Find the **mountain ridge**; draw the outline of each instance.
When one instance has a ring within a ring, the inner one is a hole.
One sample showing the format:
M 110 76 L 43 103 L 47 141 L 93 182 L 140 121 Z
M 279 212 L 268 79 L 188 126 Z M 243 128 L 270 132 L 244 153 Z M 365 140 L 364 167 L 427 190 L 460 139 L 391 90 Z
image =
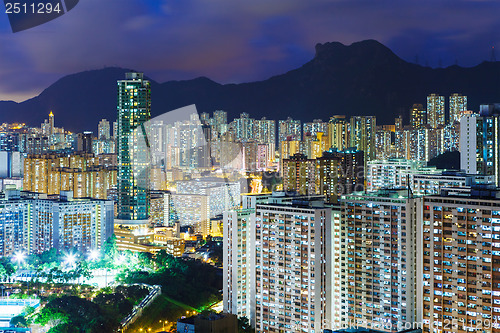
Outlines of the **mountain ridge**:
M 258 119 L 264 116 L 270 119 L 285 119 L 289 116 L 304 121 L 319 119 L 326 121 L 334 114 L 359 115 L 375 115 L 379 124 L 393 123 L 394 118 L 401 113 L 406 119 L 412 103 L 425 104 L 426 95 L 436 93 L 447 97 L 452 93 L 458 92 L 468 96 L 469 109 L 477 110 L 480 104 L 500 101 L 500 62 L 484 62 L 473 67 L 452 66 L 445 68 L 431 68 L 407 62 L 399 57 L 391 50 L 375 40 L 367 40 L 346 45 L 338 42 L 318 43 L 315 47 L 315 56 L 300 67 L 264 80 L 254 82 L 221 84 L 203 76 L 188 80 L 169 81 L 161 83 L 151 79 L 153 117 L 177 108 L 195 103 L 199 112 L 211 112 L 222 109 L 228 112 L 228 120 L 238 117 L 240 113 L 245 112 Z M 55 115 L 56 125 L 74 131 L 91 130 L 95 132 L 100 119 L 105 118 L 113 122 L 116 118 L 116 80 L 124 78 L 129 69 L 110 67 L 71 74 L 63 77 L 42 91 L 39 95 L 20 103 L 9 101 L 0 101 L 0 111 L 3 116 L 2 122 L 24 122 L 32 126 L 38 126 L 52 109 Z

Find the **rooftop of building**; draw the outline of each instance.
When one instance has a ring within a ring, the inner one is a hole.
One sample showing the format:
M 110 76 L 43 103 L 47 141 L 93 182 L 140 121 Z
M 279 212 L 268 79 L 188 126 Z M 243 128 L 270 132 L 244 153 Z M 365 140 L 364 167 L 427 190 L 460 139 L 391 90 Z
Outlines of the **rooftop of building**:
M 492 180 L 494 176 L 479 174 L 469 174 L 462 170 L 438 170 L 436 171 L 441 171 L 440 173 L 432 174 L 423 173 L 421 174 L 418 173 L 413 175 L 416 177 L 432 178 L 436 178 L 443 177 L 443 178 L 450 177 L 460 177 L 464 178 L 468 177 L 473 178 L 492 178 Z
M 181 182 L 188 183 L 201 182 L 205 182 L 209 183 L 213 182 L 218 183 L 230 183 L 227 178 L 210 176 L 211 177 L 202 177 L 193 179 L 178 181 Z
M 7 189 L 2 192 L 1 191 L 0 200 L 4 200 L 8 201 L 13 200 L 42 200 L 54 202 L 86 202 L 84 201 L 105 202 L 110 200 L 92 198 L 88 197 L 80 198 L 74 198 L 73 191 L 63 191 L 58 195 L 48 195 L 44 193 L 33 192 L 27 191 L 22 191 L 14 189 Z
M 272 196 L 268 198 L 268 203 L 258 204 L 258 206 L 264 205 L 273 206 L 278 206 L 300 208 L 305 208 L 309 209 L 314 208 L 326 208 L 331 207 L 325 201 L 325 195 L 302 195 L 295 192 L 273 192 Z
M 498 188 L 492 184 L 484 184 L 480 183 L 462 187 L 447 187 L 441 188 L 439 194 L 434 194 L 424 195 L 424 197 L 442 197 L 459 198 L 482 199 L 494 200 L 495 199 L 500 199 L 500 188 Z M 406 199 L 418 197 L 422 197 L 422 195 L 415 196 L 407 187 L 399 187 L 397 188 L 380 189 L 376 191 L 366 192 L 354 192 L 350 194 L 343 195 L 342 198 L 344 200 L 365 198 L 365 200 L 369 200 L 375 198 Z
M 385 189 L 380 189 L 376 191 L 368 192 L 354 192 L 350 194 L 344 195 L 341 197 L 354 197 L 383 198 L 406 199 L 412 197 L 411 192 L 406 188 L 389 188 Z
M 500 199 L 500 190 L 495 185 L 487 184 L 473 184 L 475 185 L 464 187 L 452 187 L 442 188 L 440 194 L 433 196 L 443 197 L 462 198 L 490 200 Z

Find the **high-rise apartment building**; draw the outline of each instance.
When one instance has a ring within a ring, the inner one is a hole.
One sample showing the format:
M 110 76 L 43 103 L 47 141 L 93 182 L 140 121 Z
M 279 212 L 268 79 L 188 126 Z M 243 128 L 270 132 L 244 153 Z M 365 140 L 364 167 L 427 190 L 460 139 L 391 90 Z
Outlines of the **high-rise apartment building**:
M 217 135 L 219 136 L 223 134 L 227 131 L 227 112 L 220 110 L 216 110 L 218 111 L 214 111 L 213 116 L 213 129 L 212 127 L 213 132 L 218 134 Z
M 370 192 L 385 188 L 399 188 L 408 187 L 412 182 L 414 174 L 437 174 L 441 172 L 434 167 L 427 167 L 425 162 L 415 160 L 403 159 L 388 159 L 386 160 L 375 160 L 367 162 L 366 177 L 366 190 Z
M 322 156 L 315 159 L 310 159 L 306 156 L 302 154 L 296 154 L 289 158 L 283 160 L 283 190 L 291 192 L 295 192 L 301 195 L 314 195 L 319 194 L 325 196 L 327 202 L 336 203 L 341 195 L 364 190 L 364 156 L 363 152 L 354 150 L 355 149 L 340 151 L 333 149 L 323 152 Z
M 279 120 L 278 137 L 278 141 L 280 142 L 288 140 L 289 141 L 299 141 L 302 139 L 301 122 L 300 120 L 294 120 L 290 117 L 285 120 Z
M 326 136 L 328 129 L 328 123 L 324 122 L 320 119 L 314 119 L 313 122 L 305 123 L 303 125 L 303 131 L 304 139 L 306 135 L 309 135 L 315 137 L 318 133 L 322 133 Z
M 242 113 L 239 118 L 235 118 L 231 124 L 231 131 L 233 131 L 236 140 L 242 142 L 246 142 L 250 140 L 253 140 L 255 136 L 254 123 L 255 120 L 252 118 L 250 118 L 248 113 Z
M 20 251 L 27 251 L 30 247 L 30 230 L 31 216 L 30 203 L 25 200 L 20 200 L 16 191 L 6 191 L 6 196 L 4 200 L 0 200 L 0 256 L 5 257 L 9 257 Z
M 276 141 L 276 124 L 275 120 L 269 120 L 264 117 L 260 120 L 254 120 L 254 129 L 255 133 L 254 138 L 258 143 L 262 143 L 269 144 L 273 151 L 274 152 Z
M 273 155 L 271 152 L 270 145 L 266 144 L 258 144 L 257 146 L 256 167 L 258 171 L 264 171 L 268 169 L 271 165 L 273 161 Z
M 453 93 L 449 98 L 449 123 L 452 123 L 460 121 L 461 112 L 467 111 L 467 97 L 457 93 Z
M 328 136 L 329 144 L 331 148 L 335 148 L 339 150 L 343 150 L 350 147 L 350 136 L 349 138 L 350 128 L 349 129 L 350 122 L 346 121 L 345 116 L 341 115 L 337 115 L 330 118 L 330 120 L 327 127 L 328 131 Z
M 296 192 L 301 195 L 315 194 L 317 192 L 316 183 L 316 160 L 307 158 L 305 155 L 298 153 L 286 159 L 283 159 L 283 187 L 284 191 Z
M 93 133 L 89 131 L 85 131 L 85 132 L 77 134 L 77 150 L 78 152 L 87 153 L 93 153 Z
M 494 176 L 489 176 L 473 174 L 468 174 L 457 171 L 445 171 L 437 170 L 435 171 L 442 171 L 438 173 L 418 174 L 412 175 L 410 186 L 414 195 L 418 196 L 439 195 L 443 189 L 450 188 L 464 188 L 479 185 L 494 185 Z
M 288 158 L 296 154 L 303 153 L 304 149 L 303 148 L 304 145 L 302 141 L 290 140 L 280 141 L 281 162 L 283 165 L 283 160 Z M 284 168 L 280 168 L 281 172 Z
M 223 213 L 223 248 L 225 252 L 223 258 L 223 306 L 224 312 L 235 314 L 239 317 L 244 317 L 248 318 L 251 324 L 255 327 L 255 233 L 255 209 L 230 210 Z
M 498 261 L 500 261 L 500 245 L 497 241 L 500 237 L 500 201 L 496 192 L 483 188 L 468 194 L 448 193 L 441 195 L 424 197 L 418 211 L 418 215 L 421 225 L 418 229 L 418 257 L 417 302 L 420 306 L 416 322 L 423 322 L 423 332 L 463 333 L 468 332 L 500 332 L 499 322 L 500 304 Z
M 320 194 L 325 196 L 327 202 L 332 203 L 337 203 L 341 195 L 348 194 L 357 191 L 364 191 L 365 172 L 364 161 L 364 155 L 362 151 L 357 151 L 353 149 L 349 150 L 339 151 L 331 148 L 329 151 L 325 151 L 322 156 L 316 159 L 315 170 L 316 194 Z
M 203 233 L 202 227 L 211 219 L 210 202 L 210 196 L 202 194 L 179 194 L 172 194 L 169 203 L 169 219 L 170 223 L 177 222 L 182 226 L 190 226 L 202 235 Z
M 399 131 L 403 129 L 403 120 L 401 115 L 395 118 L 395 130 L 398 131 Z
M 416 199 L 409 197 L 407 190 L 384 190 L 370 193 L 356 193 L 343 196 L 341 200 L 342 217 L 347 233 L 346 245 L 347 259 L 345 282 L 346 287 L 344 300 L 347 307 L 347 316 L 348 322 L 361 328 L 371 329 L 384 332 L 395 332 L 402 331 L 406 323 L 415 323 L 416 307 L 415 289 L 416 277 L 415 271 L 416 267 L 415 257 L 416 237 L 416 213 L 415 209 Z
M 106 140 L 110 139 L 111 135 L 110 134 L 110 122 L 105 119 L 103 119 L 99 122 L 98 127 L 98 139 L 101 140 Z
M 0 178 L 11 178 L 22 177 L 23 173 L 23 163 L 24 159 L 23 154 L 17 151 L 0 151 Z
M 117 185 L 117 171 L 114 163 L 107 163 L 104 159 L 100 159 L 92 154 L 79 153 L 70 155 L 62 154 L 28 155 L 24 160 L 24 169 L 23 190 L 51 195 L 58 194 L 62 191 L 73 191 L 73 197 L 78 198 L 86 198 L 107 199 L 108 190 Z
M 309 201 L 303 197 L 302 202 L 291 202 L 291 204 L 269 203 L 256 206 L 255 235 L 255 332 L 320 332 L 331 325 L 331 288 L 330 273 L 332 261 L 330 245 L 332 209 L 321 205 L 322 201 Z
M 63 192 L 58 199 L 46 199 L 45 195 L 26 197 L 21 197 L 19 191 L 8 190 L 4 199 L 0 201 L 0 219 L 4 221 L 0 229 L 0 254 L 9 256 L 18 251 L 25 251 L 31 254 L 39 254 L 52 248 L 68 251 L 75 249 L 83 253 L 100 248 L 108 238 L 112 236 L 113 232 L 114 209 L 112 201 L 88 199 L 73 199 L 72 192 Z
M 500 131 L 500 104 L 492 104 L 488 105 L 481 105 L 481 109 L 479 117 L 473 114 L 463 116 L 460 121 L 460 141 L 461 163 L 461 169 L 463 169 L 468 173 L 474 174 L 475 173 L 487 175 L 494 175 L 497 186 L 500 184 L 500 140 L 498 139 Z
M 477 139 L 478 141 L 477 124 L 478 114 L 468 114 L 463 116 L 460 120 L 460 168 L 466 172 L 472 174 L 478 173 L 477 164 Z M 482 134 L 482 129 L 480 129 L 479 133 Z
M 0 151 L 9 151 L 7 152 L 19 151 L 20 149 L 19 143 L 20 139 L 19 133 L 7 132 L 0 132 Z
M 350 147 L 353 147 L 364 152 L 365 162 L 376 158 L 376 147 L 375 143 L 376 131 L 376 116 L 353 116 L 350 120 Z
M 376 151 L 376 159 L 385 159 L 393 157 L 394 153 L 394 146 L 392 143 L 393 139 L 392 138 L 392 132 L 387 130 L 381 130 L 376 131 L 375 147 Z
M 434 129 L 422 128 L 417 130 L 405 131 L 407 134 L 407 142 L 406 140 L 408 155 L 404 158 L 425 162 L 429 161 L 433 157 L 437 155 L 431 151 L 438 149 L 437 148 L 438 146 L 435 140 L 436 138 Z
M 436 94 L 430 94 L 427 98 L 427 122 L 431 128 L 437 128 L 438 126 L 445 125 L 445 103 L 444 96 L 440 96 Z
M 148 129 L 145 123 L 150 119 L 151 99 L 150 82 L 144 79 L 142 73 L 126 73 L 126 80 L 118 80 L 117 117 L 118 124 L 117 143 L 118 165 L 118 218 L 126 220 L 143 220 L 148 218 L 149 214 L 150 189 L 149 178 L 149 167 L 150 163 L 148 135 Z
M 424 108 L 422 104 L 413 104 L 412 108 L 410 110 L 410 124 L 413 129 L 418 129 L 423 128 L 426 126 L 427 122 L 427 112 L 425 108 Z
M 227 210 L 233 210 L 240 206 L 240 183 L 236 182 L 230 182 L 222 178 L 214 178 L 209 177 L 186 181 L 181 181 L 177 182 L 177 189 L 176 194 L 191 195 L 201 195 L 208 196 L 209 212 L 211 218 L 221 214 Z
M 347 236 L 344 220 L 342 217 L 342 211 L 340 205 L 334 205 L 332 208 L 331 233 L 330 243 L 331 255 L 331 265 L 329 274 L 331 283 L 331 292 L 330 296 L 331 308 L 331 319 L 330 324 L 325 326 L 334 329 L 346 327 L 347 309 L 345 301 L 346 280 L 345 279 L 347 263 L 347 250 L 345 241 Z

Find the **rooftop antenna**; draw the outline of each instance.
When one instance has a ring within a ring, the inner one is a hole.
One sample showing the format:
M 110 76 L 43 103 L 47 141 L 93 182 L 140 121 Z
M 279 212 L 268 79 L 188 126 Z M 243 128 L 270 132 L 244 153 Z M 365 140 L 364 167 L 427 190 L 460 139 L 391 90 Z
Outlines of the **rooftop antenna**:
M 490 61 L 492 62 L 496 62 L 496 58 L 494 45 L 493 47 L 492 45 L 491 54 Z

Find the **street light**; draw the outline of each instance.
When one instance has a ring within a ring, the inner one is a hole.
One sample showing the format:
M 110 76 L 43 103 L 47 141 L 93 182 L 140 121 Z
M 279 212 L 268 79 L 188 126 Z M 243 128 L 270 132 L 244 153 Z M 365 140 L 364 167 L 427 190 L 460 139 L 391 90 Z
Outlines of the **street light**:
M 23 264 L 26 258 L 26 254 L 20 251 L 16 253 L 15 252 L 13 259 L 18 265 Z
M 99 257 L 99 252 L 95 250 L 92 250 L 89 254 L 89 256 L 88 256 L 90 260 L 97 260 Z
M 76 260 L 76 256 L 73 254 L 71 253 L 66 255 L 64 263 L 69 266 L 73 266 L 75 264 Z

